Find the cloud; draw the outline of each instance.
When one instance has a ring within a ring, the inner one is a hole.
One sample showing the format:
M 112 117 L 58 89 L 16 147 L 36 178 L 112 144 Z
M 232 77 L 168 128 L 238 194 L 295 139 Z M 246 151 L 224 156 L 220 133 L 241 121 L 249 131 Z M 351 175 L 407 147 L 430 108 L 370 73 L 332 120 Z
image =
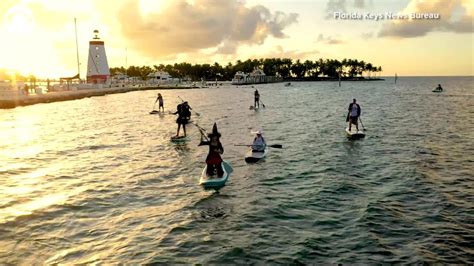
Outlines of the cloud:
M 365 1 L 363 0 L 355 0 L 354 2 L 354 6 L 358 8 L 364 8 L 365 6 Z
M 350 1 L 342 0 L 328 0 L 327 3 L 326 8 L 326 12 L 327 14 L 325 18 L 330 19 L 334 17 L 334 12 L 339 12 L 346 13 L 347 11 L 347 5 Z M 354 0 L 352 1 L 354 7 L 357 8 L 361 9 L 366 7 L 366 3 L 370 1 L 365 0 Z M 371 5 L 372 1 L 373 0 L 370 0 Z
M 228 55 L 230 54 L 234 54 L 237 50 L 237 46 L 235 42 L 224 41 L 222 44 L 223 45 L 218 46 L 217 51 L 214 53 Z
M 197 0 L 193 1 L 175 0 L 164 6 L 159 13 L 152 13 L 145 16 L 141 15 L 137 1 L 127 1 L 121 8 L 119 12 L 119 18 L 122 33 L 129 43 L 141 51 L 144 55 L 156 58 L 181 53 L 192 53 L 204 49 L 218 47 L 218 53 L 230 53 L 236 50 L 240 44 L 262 44 L 267 37 L 285 38 L 284 29 L 290 25 L 297 22 L 298 15 L 294 13 L 272 12 L 263 6 L 246 7 L 243 2 L 236 0 L 223 1 L 219 0 Z
M 365 32 L 367 33 L 363 33 L 361 34 L 362 38 L 366 39 L 373 38 L 374 36 L 374 32 Z
M 298 50 L 285 50 L 284 46 L 278 45 L 273 47 L 273 49 L 268 51 L 267 53 L 251 56 L 248 58 L 276 58 L 274 57 L 283 58 L 288 58 L 296 60 L 297 59 L 304 60 L 308 59 L 312 59 L 315 55 L 320 53 L 319 51 L 315 50 L 302 51 Z
M 470 4 L 470 0 L 440 0 L 436 1 L 428 0 L 412 0 L 402 12 L 402 14 L 421 13 L 440 13 L 440 19 L 436 20 L 400 20 L 385 24 L 377 36 L 386 37 L 390 37 L 411 38 L 423 36 L 430 32 L 439 31 L 447 31 L 459 33 L 466 33 L 473 32 L 474 8 Z
M 334 38 L 336 37 L 330 36 L 326 36 L 326 38 L 323 34 L 319 34 L 317 39 L 316 42 L 318 42 L 332 45 L 335 44 L 341 44 L 346 43 L 342 40 Z

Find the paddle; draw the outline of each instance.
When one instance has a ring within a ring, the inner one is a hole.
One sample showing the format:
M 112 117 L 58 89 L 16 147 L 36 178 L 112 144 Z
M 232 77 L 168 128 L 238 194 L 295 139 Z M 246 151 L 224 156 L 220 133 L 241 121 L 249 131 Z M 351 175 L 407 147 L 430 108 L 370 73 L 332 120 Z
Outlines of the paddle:
M 280 144 L 274 144 L 272 145 L 266 145 L 267 147 L 274 148 L 282 149 L 284 147 Z M 248 145 L 238 144 L 234 144 L 234 146 L 244 146 L 249 147 L 254 145 Z
M 266 108 L 264 103 L 260 100 L 260 103 L 262 103 L 263 108 Z
M 361 119 L 359 115 L 359 120 L 361 123 L 362 127 L 364 131 L 367 131 L 363 124 Z
M 206 130 L 198 125 L 199 124 L 193 123 L 192 124 L 197 127 L 201 134 L 206 140 L 209 140 L 206 135 Z
M 191 108 L 190 107 L 191 111 L 192 109 L 193 111 L 196 115 L 196 116 L 200 116 L 200 114 Z M 184 101 L 179 95 L 178 97 L 183 103 Z

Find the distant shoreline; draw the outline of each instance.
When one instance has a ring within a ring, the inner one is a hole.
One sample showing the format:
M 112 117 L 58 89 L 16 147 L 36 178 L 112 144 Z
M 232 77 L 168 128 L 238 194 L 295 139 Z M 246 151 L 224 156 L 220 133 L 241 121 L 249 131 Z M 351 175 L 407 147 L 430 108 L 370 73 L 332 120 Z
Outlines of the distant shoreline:
M 92 97 L 101 96 L 112 94 L 125 93 L 135 91 L 160 90 L 192 89 L 196 89 L 214 87 L 212 81 L 208 86 L 200 87 L 195 86 L 189 87 L 172 86 L 134 87 L 119 87 L 96 89 L 73 90 L 69 91 L 49 92 L 44 94 L 26 95 L 20 95 L 6 99 L 0 99 L 0 109 L 10 109 L 22 106 L 32 105 L 42 103 L 48 103 L 75 100 Z M 330 78 L 305 78 L 303 79 L 291 78 L 278 83 L 305 81 L 338 81 L 338 79 Z M 353 78 L 352 79 L 347 78 L 340 81 L 376 81 L 385 80 L 379 78 L 375 79 Z M 249 85 L 259 85 L 257 84 L 246 84 Z
M 306 77 L 302 78 L 287 78 L 283 80 L 285 81 L 339 81 L 339 79 L 338 78 L 330 77 Z M 341 77 L 341 81 L 379 81 L 386 80 L 383 78 L 374 78 L 354 77 L 350 78 L 348 77 Z

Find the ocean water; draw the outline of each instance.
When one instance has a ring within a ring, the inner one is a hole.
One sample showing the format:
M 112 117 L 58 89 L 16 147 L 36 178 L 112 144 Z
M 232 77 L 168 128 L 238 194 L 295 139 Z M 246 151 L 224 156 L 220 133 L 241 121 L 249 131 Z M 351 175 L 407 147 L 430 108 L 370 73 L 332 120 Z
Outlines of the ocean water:
M 340 88 L 335 82 L 293 82 L 289 88 L 282 83 L 254 86 L 259 90 L 266 108 L 256 112 L 248 109 L 254 99 L 252 86 L 162 91 L 167 111 L 173 110 L 182 96 L 201 115 L 192 119 L 207 130 L 217 121 L 225 151 L 223 158 L 232 164 L 234 171 L 225 187 L 218 192 L 203 190 L 198 184 L 207 151 L 207 147 L 198 147 L 199 133 L 193 126 L 187 126 L 191 141 L 177 146 L 168 140 L 176 131 L 175 117 L 171 115 L 150 115 L 157 91 L 134 92 L 63 102 L 36 105 L 0 111 L 0 264 L 62 263 L 207 263 L 418 263 L 423 262 L 474 263 L 474 77 L 401 77 L 395 85 L 392 80 L 369 82 L 344 82 Z M 268 144 L 283 144 L 283 149 L 272 149 L 264 162 L 248 166 L 244 161 L 246 148 L 233 145 L 250 143 L 253 138 L 249 131 L 263 127 Z M 364 140 L 347 141 L 344 130 L 347 106 L 355 96 L 362 107 L 362 119 L 367 135 Z M 439 94 L 430 92 L 440 82 L 446 91 Z

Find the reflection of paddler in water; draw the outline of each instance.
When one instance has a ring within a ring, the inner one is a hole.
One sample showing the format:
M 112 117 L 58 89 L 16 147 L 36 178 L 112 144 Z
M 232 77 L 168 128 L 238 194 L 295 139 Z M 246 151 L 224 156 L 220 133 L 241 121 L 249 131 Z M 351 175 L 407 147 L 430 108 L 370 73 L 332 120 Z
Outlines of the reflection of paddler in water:
M 188 104 L 188 102 L 184 102 L 178 105 L 177 106 L 177 111 L 174 113 L 172 114 L 178 114 L 178 118 L 177 118 L 176 122 L 178 125 L 178 127 L 176 137 L 180 136 L 179 135 L 180 130 L 181 126 L 183 127 L 184 137 L 186 137 L 186 123 L 187 125 L 191 116 L 191 108 Z
M 220 155 L 224 153 L 224 149 L 220 141 L 221 134 L 218 132 L 216 123 L 214 123 L 212 131 L 207 137 L 201 131 L 201 141 L 199 146 L 205 145 L 209 145 L 209 152 L 206 159 L 207 169 L 207 176 L 215 176 L 217 173 L 217 177 L 222 177 L 224 174 L 224 172 L 221 165 L 223 161 Z

